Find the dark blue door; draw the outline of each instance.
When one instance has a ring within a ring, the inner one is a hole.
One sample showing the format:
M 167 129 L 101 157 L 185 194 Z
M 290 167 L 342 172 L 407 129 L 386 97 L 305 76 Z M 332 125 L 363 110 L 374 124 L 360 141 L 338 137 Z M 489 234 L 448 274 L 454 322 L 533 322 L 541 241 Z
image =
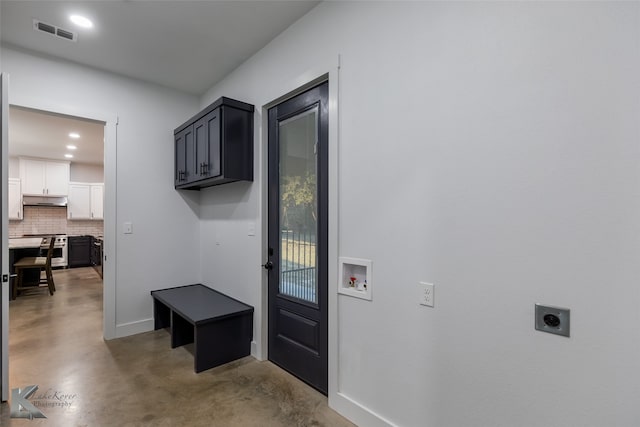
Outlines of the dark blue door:
M 270 109 L 268 122 L 269 166 L 268 201 L 269 269 L 269 360 L 326 394 L 328 386 L 327 290 L 328 142 L 328 81 Z

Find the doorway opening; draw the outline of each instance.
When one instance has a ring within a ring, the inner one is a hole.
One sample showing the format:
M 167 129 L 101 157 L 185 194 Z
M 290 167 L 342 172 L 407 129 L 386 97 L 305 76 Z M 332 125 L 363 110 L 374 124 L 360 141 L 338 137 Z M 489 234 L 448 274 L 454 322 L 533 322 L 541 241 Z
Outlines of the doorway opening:
M 26 289 L 17 293 L 16 298 L 9 303 L 9 361 L 13 386 L 20 386 L 25 381 L 23 367 L 35 363 L 19 350 L 24 337 L 15 333 L 34 327 L 46 333 L 49 324 L 65 321 L 67 313 L 74 311 L 75 318 L 92 319 L 86 322 L 76 322 L 77 336 L 82 336 L 81 328 L 88 336 L 101 335 L 103 326 L 103 266 L 105 171 L 105 122 L 19 106 L 9 106 L 8 134 L 8 208 L 9 270 L 12 274 L 10 288 L 16 288 L 13 263 L 23 256 L 38 255 L 39 248 L 35 244 L 23 242 L 42 239 L 41 246 L 47 245 L 51 235 L 56 237 L 52 262 L 55 291 L 52 296 L 40 289 Z M 36 344 L 31 347 L 34 358 L 42 358 L 47 349 Z M 41 323 L 43 315 L 49 319 Z M 36 281 L 38 272 L 34 271 Z

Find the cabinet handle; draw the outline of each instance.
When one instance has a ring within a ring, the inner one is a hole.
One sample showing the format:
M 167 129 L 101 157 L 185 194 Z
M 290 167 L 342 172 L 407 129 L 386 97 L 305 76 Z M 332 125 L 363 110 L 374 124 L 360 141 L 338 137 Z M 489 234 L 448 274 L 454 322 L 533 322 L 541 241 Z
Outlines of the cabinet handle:
M 205 176 L 208 172 L 208 163 L 204 162 L 206 163 L 203 163 L 203 173 Z

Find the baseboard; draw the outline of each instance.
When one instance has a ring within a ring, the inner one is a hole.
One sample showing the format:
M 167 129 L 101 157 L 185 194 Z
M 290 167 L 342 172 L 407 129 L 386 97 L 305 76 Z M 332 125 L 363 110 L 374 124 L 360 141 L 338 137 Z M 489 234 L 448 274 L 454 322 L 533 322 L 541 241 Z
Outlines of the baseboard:
M 257 343 L 255 340 L 252 340 L 251 343 L 251 356 L 252 356 L 258 360 L 261 361 L 265 360 L 259 356 L 262 356 L 258 354 L 258 350 Z
M 116 325 L 116 338 L 120 338 L 141 333 L 152 331 L 154 328 L 154 322 L 153 318 L 138 321 L 120 324 Z
M 398 427 L 397 425 L 386 419 L 365 406 L 356 401 L 352 398 L 340 392 L 329 395 L 329 406 L 343 416 L 359 426 L 376 427 Z

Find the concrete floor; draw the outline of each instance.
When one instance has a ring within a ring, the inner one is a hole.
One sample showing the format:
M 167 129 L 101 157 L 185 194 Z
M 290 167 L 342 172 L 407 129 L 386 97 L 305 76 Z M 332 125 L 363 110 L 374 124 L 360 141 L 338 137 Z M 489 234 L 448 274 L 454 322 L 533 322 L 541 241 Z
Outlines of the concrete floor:
M 269 362 L 261 362 L 249 357 L 197 374 L 193 370 L 192 346 L 171 349 L 168 331 L 161 330 L 105 342 L 102 337 L 102 281 L 91 267 L 54 271 L 57 292 L 51 297 L 44 289 L 22 296 L 10 303 L 10 388 L 38 385 L 38 389 L 29 400 L 42 411 L 47 419 L 10 419 L 9 403 L 0 404 L 0 426 L 46 425 L 51 426 L 286 426 L 323 426 L 340 427 L 354 425 L 327 407 L 327 398 Z

